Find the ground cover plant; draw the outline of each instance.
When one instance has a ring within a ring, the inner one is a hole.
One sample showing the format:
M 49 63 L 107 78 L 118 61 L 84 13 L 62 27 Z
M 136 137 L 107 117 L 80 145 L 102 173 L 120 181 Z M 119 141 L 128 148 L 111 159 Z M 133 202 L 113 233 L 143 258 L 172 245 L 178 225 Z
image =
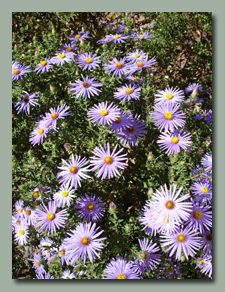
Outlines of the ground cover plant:
M 13 13 L 12 18 L 12 215 L 12 279 L 212 279 L 212 40 L 212 13 Z

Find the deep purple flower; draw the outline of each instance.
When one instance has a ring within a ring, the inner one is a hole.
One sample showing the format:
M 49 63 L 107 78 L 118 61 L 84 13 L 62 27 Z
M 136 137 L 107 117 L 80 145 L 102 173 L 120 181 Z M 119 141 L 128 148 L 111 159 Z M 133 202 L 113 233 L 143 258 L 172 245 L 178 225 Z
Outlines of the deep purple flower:
M 209 124 L 212 125 L 212 110 L 210 109 L 211 110 L 206 111 L 208 110 L 203 110 L 202 113 L 201 113 L 198 115 L 193 118 L 199 120 L 201 119 L 205 119 L 203 120 L 205 121 Z
M 197 90 L 198 93 L 200 89 L 201 91 L 203 88 L 200 84 L 196 83 L 192 83 L 194 84 L 189 85 L 185 90 L 186 93 L 190 93 L 188 92 L 192 93 Z
M 132 122 L 132 116 L 128 113 L 124 112 L 120 112 L 119 114 L 110 126 L 110 130 L 113 131 L 118 132 L 118 130 L 122 129 L 120 128 L 125 128 L 131 126 Z

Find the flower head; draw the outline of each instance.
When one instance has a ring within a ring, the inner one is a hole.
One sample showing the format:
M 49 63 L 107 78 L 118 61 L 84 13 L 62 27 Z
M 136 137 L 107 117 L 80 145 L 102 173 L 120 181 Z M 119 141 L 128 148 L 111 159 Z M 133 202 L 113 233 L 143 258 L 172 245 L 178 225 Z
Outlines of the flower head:
M 37 74 L 41 72 L 42 73 L 44 73 L 46 71 L 48 72 L 53 66 L 51 64 L 50 58 L 44 58 L 46 59 L 42 59 L 38 65 L 37 63 L 35 70 L 34 68 L 34 72 L 37 72 Z
M 98 66 L 99 68 L 99 63 L 102 61 L 98 60 L 101 58 L 99 57 L 97 57 L 96 54 L 92 56 L 92 51 L 91 53 L 87 53 L 79 55 L 78 58 L 77 64 L 81 67 L 83 67 L 83 70 L 87 70 L 86 69 L 90 70 L 94 69 L 95 71 Z
M 212 169 L 212 154 L 206 153 L 208 154 L 204 155 L 201 161 L 202 165 L 205 167 L 205 171 L 211 171 Z
M 49 130 L 49 129 L 44 121 L 42 121 L 38 124 L 40 125 L 35 129 L 33 130 L 30 136 L 29 140 L 33 146 L 37 144 L 39 145 L 43 143 L 43 139 L 46 138 L 47 134 Z
M 23 66 L 18 63 L 20 62 L 14 61 L 12 63 L 12 81 L 17 80 L 20 78 L 23 79 L 22 75 L 23 76 L 26 73 L 31 72 L 30 67 L 31 66 Z
M 42 265 L 41 262 L 41 257 L 39 253 L 34 253 L 33 258 L 33 267 L 35 270 L 37 274 L 41 274 L 45 272 L 44 267 L 43 263 Z
M 115 43 L 125 43 L 124 39 L 125 41 L 128 37 L 129 36 L 125 36 L 122 34 L 116 34 L 114 35 L 110 34 L 110 41 L 114 42 Z
M 18 114 L 22 111 L 25 112 L 26 115 L 29 115 L 30 113 L 30 105 L 34 106 L 37 105 L 41 105 L 36 102 L 39 92 L 37 92 L 33 94 L 29 94 L 28 92 L 24 91 L 25 95 L 22 95 L 23 99 L 15 104 L 15 107 L 17 111 L 17 115 Z
M 128 54 L 126 58 L 128 62 L 129 61 L 133 63 L 140 61 L 145 60 L 148 55 L 149 54 L 142 52 L 144 51 L 140 51 L 137 49 L 136 51 L 129 53 Z
M 77 42 L 83 40 L 84 40 L 90 39 L 89 32 L 90 31 L 85 32 L 85 33 L 82 31 L 78 32 L 78 34 L 74 35 L 73 35 L 70 37 L 67 38 L 73 42 L 71 43 Z
M 145 39 L 145 40 L 149 40 L 152 36 L 151 34 L 150 36 L 148 32 L 144 32 L 133 36 L 132 38 L 136 40 L 139 40 L 140 42 Z
M 155 103 L 181 103 L 184 99 L 184 91 L 176 88 L 170 87 L 172 88 L 167 88 L 164 90 L 159 91 L 159 93 L 157 94 L 155 94 L 156 100 L 155 98 Z
M 67 186 L 69 185 L 64 185 L 60 187 L 59 191 L 54 194 L 53 197 L 55 201 L 58 205 L 58 207 L 62 206 L 63 208 L 66 204 L 69 208 L 71 201 L 77 196 L 75 195 L 74 194 L 75 190 L 70 187 Z
M 25 222 L 24 222 L 20 224 L 15 226 L 15 241 L 20 245 L 26 245 L 28 241 L 29 232 L 28 227 Z
M 52 64 L 56 64 L 57 66 L 61 65 L 61 67 L 64 63 L 68 63 L 72 61 L 73 61 L 73 56 L 72 54 L 68 54 L 67 51 L 63 51 L 60 53 L 56 53 L 56 56 L 51 58 L 50 61 Z
M 118 75 L 119 75 L 120 79 L 124 80 L 123 79 L 123 74 L 126 75 L 127 75 L 127 70 L 128 66 L 125 62 L 126 58 L 125 57 L 118 60 L 117 58 L 113 58 L 113 60 L 108 63 L 110 64 L 106 65 L 105 65 L 104 69 L 108 71 L 109 72 L 113 72 L 113 75 L 111 76 Z
M 187 93 L 192 93 L 197 90 L 197 92 L 198 92 L 204 88 L 199 84 L 198 83 L 194 83 L 190 85 L 185 89 L 186 94 Z
M 197 202 L 205 203 L 209 202 L 210 204 L 212 201 L 212 184 L 209 182 L 195 182 L 191 185 L 191 189 L 196 197 L 195 198 Z
M 110 126 L 110 130 L 113 131 L 117 132 L 119 130 L 123 128 L 129 127 L 132 123 L 132 118 L 130 114 L 125 112 L 120 112 L 119 114 Z
M 63 274 L 61 278 L 64 279 L 71 279 L 76 278 L 73 272 L 71 273 L 69 269 L 68 269 L 64 271 L 63 270 Z
M 136 61 L 135 63 L 131 64 L 129 64 L 129 66 L 127 70 L 127 73 L 130 75 L 138 71 L 142 72 L 143 67 L 144 68 L 148 68 L 155 64 L 157 64 L 155 55 L 152 59 L 148 60 L 147 61 L 148 57 L 148 53 L 146 57 L 146 58 L 141 61 Z
M 58 119 L 64 119 L 65 116 L 71 115 L 71 113 L 66 111 L 70 109 L 70 107 L 68 106 L 65 105 L 67 104 L 61 104 L 63 105 L 56 107 L 58 108 L 50 108 L 50 113 L 46 113 L 46 115 L 43 119 L 44 122 L 47 122 L 47 126 L 48 124 L 55 130 L 56 130 L 57 122 Z
M 116 93 L 114 93 L 114 98 L 119 99 L 123 102 L 127 100 L 128 102 L 131 99 L 139 100 L 141 88 L 135 86 L 137 85 L 129 85 L 125 84 L 125 86 L 123 86 L 120 88 L 118 88 Z

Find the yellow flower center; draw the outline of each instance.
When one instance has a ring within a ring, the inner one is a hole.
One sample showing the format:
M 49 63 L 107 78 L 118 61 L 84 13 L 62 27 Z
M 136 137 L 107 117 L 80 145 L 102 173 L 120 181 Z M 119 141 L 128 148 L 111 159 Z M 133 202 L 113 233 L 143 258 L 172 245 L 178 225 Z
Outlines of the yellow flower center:
M 195 87 L 192 87 L 192 91 L 194 91 Z
M 37 262 L 34 264 L 38 267 L 40 267 L 40 263 L 38 262 Z
M 140 258 L 144 260 L 148 259 L 148 253 L 145 251 L 140 251 L 139 256 Z
M 140 38 L 144 38 L 144 35 L 139 35 Z
M 69 275 L 68 277 L 67 275 L 65 279 L 70 279 Z
M 142 62 L 138 62 L 137 65 L 137 67 L 143 67 L 144 65 L 144 63 Z
M 65 54 L 60 54 L 59 57 L 61 59 L 65 58 Z
M 117 279 L 126 279 L 126 275 L 122 274 L 119 274 L 117 277 Z
M 38 131 L 39 134 L 43 134 L 44 132 L 44 131 L 41 127 Z
M 123 67 L 123 64 L 120 62 L 117 62 L 116 66 L 119 70 L 120 69 Z
M 212 182 L 212 177 L 210 177 L 210 181 Z
M 72 166 L 71 168 L 70 166 L 70 171 L 72 174 L 76 174 L 78 171 L 78 167 L 74 166 Z
M 90 64 L 90 62 L 91 64 L 93 60 L 91 59 L 93 58 L 86 58 L 86 63 Z
M 102 116 L 106 116 L 108 113 L 108 111 L 106 110 L 101 110 L 100 113 Z
M 25 211 L 26 215 L 30 215 L 31 213 L 31 211 L 29 210 L 27 210 Z
M 177 144 L 179 141 L 178 137 L 173 137 L 172 136 L 171 141 L 173 144 Z
M 206 113 L 202 115 L 204 116 L 202 117 L 208 117 L 208 114 Z
M 166 98 L 170 100 L 171 99 L 173 98 L 173 95 L 171 94 L 166 94 Z
M 115 35 L 114 37 L 117 39 L 121 38 L 120 37 L 120 35 Z
M 38 198 L 39 196 L 39 192 L 35 192 L 33 195 L 34 198 Z
M 115 25 L 113 28 L 114 29 L 116 29 Z
M 46 66 L 47 62 L 45 60 L 40 62 L 41 66 L 44 66 L 42 67 Z
M 43 245 L 47 247 L 50 245 L 48 244 Z
M 65 51 L 69 52 L 73 51 L 71 47 L 69 47 L 65 49 L 67 50 Z
M 139 58 L 141 56 L 138 54 L 133 55 L 136 57 L 134 58 Z
M 84 245 L 89 245 L 90 243 L 90 239 L 86 237 L 85 237 L 81 239 L 81 244 Z
M 210 234 L 209 233 L 206 237 L 206 238 L 208 241 L 212 241 L 212 235 Z
M 21 207 L 20 209 L 19 207 L 18 212 L 22 213 L 23 209 Z
M 52 213 L 50 213 L 47 215 L 47 219 L 50 221 L 52 221 L 55 217 L 56 216 Z
M 205 194 L 209 192 L 209 189 L 205 187 L 204 187 L 200 190 Z
M 185 235 L 181 234 L 177 236 L 177 241 L 182 243 L 186 241 L 186 239 Z
M 90 211 L 94 209 L 95 207 L 93 203 L 89 203 L 87 207 L 88 210 Z
M 171 201 L 167 201 L 165 205 L 167 209 L 173 209 L 175 205 L 174 205 L 173 201 L 169 200 Z
M 25 233 L 25 231 L 24 230 L 20 230 L 20 235 L 22 235 L 22 237 Z
M 205 261 L 204 263 L 204 260 L 199 260 L 198 263 L 202 265 L 204 265 Z
M 112 157 L 108 156 L 104 158 L 104 162 L 107 164 L 112 164 L 113 160 Z
M 20 225 L 20 220 L 17 220 L 16 223 L 16 225 Z
M 127 127 L 126 128 L 129 133 L 130 133 L 134 132 L 135 128 L 134 126 L 129 126 Z
M 139 81 L 141 79 L 138 77 L 134 77 L 133 81 L 134 80 L 135 81 Z
M 197 219 L 201 219 L 202 217 L 203 216 L 201 211 L 195 211 L 194 214 L 194 218 Z
M 125 90 L 126 94 L 130 94 L 134 91 L 130 88 L 129 88 Z
M 66 197 L 70 194 L 66 191 L 64 191 L 63 193 L 62 191 L 62 196 L 65 197 Z
M 123 120 L 122 119 L 121 117 L 116 117 L 116 118 L 115 122 L 118 123 L 119 123 Z
M 165 119 L 170 120 L 173 118 L 173 114 L 169 112 L 166 112 L 164 115 Z
M 78 39 L 81 37 L 78 33 L 76 36 L 75 34 L 75 38 Z
M 63 248 L 60 252 L 61 255 L 65 255 L 65 250 Z
M 17 75 L 21 72 L 17 69 L 14 69 L 13 73 L 16 75 Z
M 91 85 L 89 83 L 85 81 L 84 83 L 83 81 L 83 87 L 86 88 L 87 88 Z
M 55 120 L 57 117 L 58 119 L 58 114 L 56 113 L 52 113 L 51 116 L 51 118 Z

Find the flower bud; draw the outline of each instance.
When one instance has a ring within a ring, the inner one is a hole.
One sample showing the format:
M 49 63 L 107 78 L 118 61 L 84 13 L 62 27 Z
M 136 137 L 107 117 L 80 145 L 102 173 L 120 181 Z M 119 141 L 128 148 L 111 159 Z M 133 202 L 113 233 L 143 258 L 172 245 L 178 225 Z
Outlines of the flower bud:
M 154 157 L 153 153 L 151 152 L 149 152 L 148 156 L 148 160 L 152 160 Z
M 203 154 L 203 150 L 200 146 L 197 152 L 198 155 L 202 155 Z
M 50 91 L 53 92 L 55 91 L 55 87 L 54 86 L 50 84 L 49 87 L 50 87 Z
M 151 186 L 148 190 L 148 194 L 147 192 L 148 196 L 151 196 L 153 193 L 154 192 L 152 187 Z
M 71 147 L 70 147 L 69 143 L 65 143 L 64 146 L 65 150 L 69 151 Z
M 116 206 L 112 201 L 109 205 L 110 210 L 115 210 L 116 208 Z

